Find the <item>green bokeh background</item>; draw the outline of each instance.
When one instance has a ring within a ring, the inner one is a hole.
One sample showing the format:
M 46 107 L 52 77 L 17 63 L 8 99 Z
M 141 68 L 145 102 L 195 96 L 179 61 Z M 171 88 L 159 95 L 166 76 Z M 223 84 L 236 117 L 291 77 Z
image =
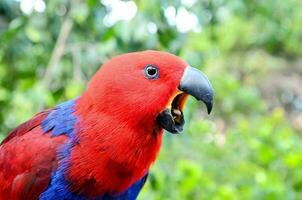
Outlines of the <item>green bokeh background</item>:
M 102 63 L 114 56 L 126 52 L 153 49 L 167 51 L 178 55 L 207 74 L 215 90 L 215 103 L 213 112 L 210 116 L 206 115 L 204 106 L 190 99 L 186 108 L 186 119 L 185 132 L 180 135 L 165 134 L 164 143 L 158 160 L 151 169 L 150 177 L 138 199 L 145 200 L 158 200 L 163 199 L 184 200 L 215 199 L 296 200 L 302 199 L 302 57 L 302 0 L 216 0 L 134 1 L 138 11 L 130 21 L 119 21 L 109 24 L 104 20 L 113 12 L 109 1 L 87 0 L 52 0 L 45 1 L 46 10 L 38 12 L 34 10 L 26 15 L 20 8 L 20 0 L 0 0 L 0 141 L 13 128 L 39 111 L 80 95 L 88 81 Z M 175 23 L 174 10 L 176 15 L 184 11 L 198 19 L 197 28 L 183 32 Z

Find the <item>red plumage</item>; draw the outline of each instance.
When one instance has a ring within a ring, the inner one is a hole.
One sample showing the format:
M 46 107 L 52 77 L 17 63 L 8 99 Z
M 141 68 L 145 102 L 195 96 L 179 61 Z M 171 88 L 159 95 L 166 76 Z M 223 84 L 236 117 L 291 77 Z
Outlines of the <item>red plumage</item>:
M 0 147 L 0 199 L 3 200 L 25 199 L 23 200 L 33 199 L 37 199 L 41 192 L 48 186 L 51 173 L 57 166 L 57 162 L 56 153 L 57 147 L 63 143 L 66 137 L 62 136 L 54 138 L 51 138 L 49 134 L 43 134 L 41 127 L 41 122 L 50 111 L 49 110 L 40 113 L 30 120 L 22 124 L 11 132 L 7 138 L 2 143 Z

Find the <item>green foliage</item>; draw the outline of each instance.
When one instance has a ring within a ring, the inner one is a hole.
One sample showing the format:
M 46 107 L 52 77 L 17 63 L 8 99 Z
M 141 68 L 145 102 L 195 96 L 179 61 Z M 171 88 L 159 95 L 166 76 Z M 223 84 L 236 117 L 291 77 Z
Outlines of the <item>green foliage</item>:
M 203 106 L 190 99 L 186 108 L 186 121 L 185 132 L 181 135 L 165 135 L 163 147 L 158 160 L 151 169 L 150 178 L 139 199 L 215 199 L 261 199 L 266 200 L 285 199 L 289 200 L 302 199 L 302 149 L 301 140 L 302 100 L 301 93 L 291 86 L 286 76 L 295 75 L 301 80 L 301 62 L 299 58 L 302 54 L 301 40 L 302 2 L 297 0 L 277 1 L 243 0 L 159 1 L 135 1 L 138 10 L 134 18 L 129 21 L 120 21 L 111 24 L 106 20 L 112 9 L 107 1 L 87 0 L 62 1 L 56 0 L 46 1 L 46 10 L 40 13 L 35 11 L 25 15 L 20 9 L 20 1 L 2 0 L 0 7 L 0 141 L 13 128 L 39 111 L 80 95 L 89 79 L 101 64 L 115 55 L 127 52 L 148 49 L 156 49 L 172 52 L 184 58 L 190 65 L 198 67 L 208 75 L 215 89 L 215 103 L 213 114 L 208 117 Z M 182 33 L 174 19 L 178 17 L 167 18 L 167 9 L 179 13 L 185 9 L 198 18 L 198 28 Z M 301 81 L 292 85 L 302 84 Z

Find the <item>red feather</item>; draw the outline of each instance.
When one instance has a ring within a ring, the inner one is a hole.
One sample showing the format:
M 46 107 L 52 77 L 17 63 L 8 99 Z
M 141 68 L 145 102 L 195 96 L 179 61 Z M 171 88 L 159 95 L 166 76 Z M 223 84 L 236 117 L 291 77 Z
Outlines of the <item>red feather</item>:
M 45 190 L 48 185 L 50 180 L 51 172 L 56 168 L 57 164 L 56 156 L 57 154 L 57 147 L 65 141 L 65 136 L 54 137 L 50 137 L 50 134 L 43 134 L 41 127 L 41 123 L 42 121 L 50 111 L 47 110 L 36 115 L 30 120 L 24 123 L 11 132 L 7 138 L 2 143 L 0 147 L 0 200 L 11 199 L 22 199 L 26 200 L 31 199 L 38 199 L 40 193 Z
M 1 144 L 3 144 L 11 140 L 12 138 L 20 136 L 27 133 L 28 132 L 34 128 L 40 125 L 43 120 L 51 110 L 47 110 L 36 114 L 33 118 L 23 123 L 9 133 L 7 137 L 3 140 Z

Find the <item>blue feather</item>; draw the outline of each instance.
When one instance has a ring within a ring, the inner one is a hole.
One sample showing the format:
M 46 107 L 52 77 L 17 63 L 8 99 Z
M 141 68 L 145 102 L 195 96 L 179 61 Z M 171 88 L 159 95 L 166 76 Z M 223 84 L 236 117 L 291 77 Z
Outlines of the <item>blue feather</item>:
M 42 127 L 45 134 L 51 131 L 52 136 L 57 136 L 65 134 L 70 138 L 66 143 L 62 145 L 58 152 L 59 165 L 57 170 L 52 173 L 51 179 L 50 183 L 48 187 L 40 196 L 39 200 L 51 200 L 58 199 L 67 200 L 71 199 L 76 200 L 85 200 L 86 198 L 82 196 L 73 194 L 69 189 L 69 183 L 65 177 L 65 173 L 69 165 L 69 160 L 70 152 L 72 148 L 76 143 L 76 138 L 74 132 L 74 128 L 77 118 L 73 114 L 74 110 L 75 100 L 72 100 L 59 105 L 42 121 Z
M 106 195 L 101 199 L 104 200 L 135 200 L 137 197 L 139 193 L 146 181 L 148 176 L 148 172 L 145 176 L 131 186 L 129 189 L 122 193 L 118 195 L 110 196 L 106 196 Z

